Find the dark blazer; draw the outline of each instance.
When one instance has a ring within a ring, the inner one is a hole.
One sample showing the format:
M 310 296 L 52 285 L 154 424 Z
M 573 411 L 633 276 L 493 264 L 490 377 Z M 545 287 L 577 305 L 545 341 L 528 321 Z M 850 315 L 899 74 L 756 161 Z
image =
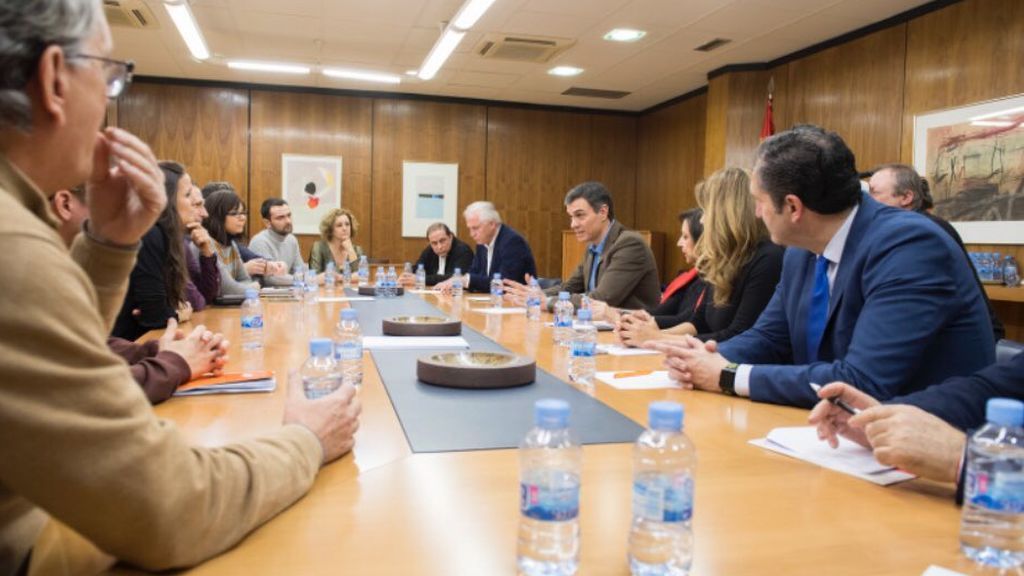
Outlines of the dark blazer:
M 816 361 L 810 364 L 806 349 L 806 319 L 813 282 L 815 255 L 803 249 L 789 248 L 785 253 L 782 277 L 768 306 L 751 329 L 718 346 L 722 356 L 734 362 L 754 365 L 750 373 L 750 396 L 752 400 L 809 407 L 818 401 L 808 383 L 848 382 L 880 400 L 919 390 L 953 376 L 968 375 L 994 362 L 994 345 L 991 325 L 981 292 L 955 241 L 918 213 L 886 207 L 862 193 L 860 207 L 852 222 L 830 298 L 828 318 Z
M 470 277 L 469 290 L 475 292 L 488 292 L 490 288 L 490 283 L 493 273 L 501 273 L 503 279 L 509 279 L 521 283 L 525 283 L 525 274 L 536 276 L 536 265 L 528 243 L 520 234 L 506 224 L 502 224 L 495 240 L 494 253 L 490 270 L 487 269 L 487 248 L 482 245 L 477 245 L 474 258 L 469 271 Z
M 991 365 L 969 376 L 951 378 L 945 381 L 909 395 L 896 397 L 887 402 L 893 404 L 908 404 L 916 406 L 941 418 L 953 426 L 965 431 L 980 427 L 986 422 L 986 404 L 990 398 L 1007 398 L 1024 400 L 1024 353 L 1019 353 L 1010 360 Z
M 657 305 L 660 297 L 660 283 L 653 253 L 640 235 L 627 229 L 619 221 L 612 221 L 600 259 L 594 286 L 590 286 L 590 273 L 594 257 L 589 249 L 585 251 L 583 259 L 571 275 L 562 285 L 545 289 L 547 296 L 556 296 L 559 291 L 567 291 L 571 294 L 574 307 L 579 307 L 582 294 L 588 294 L 594 299 L 606 302 L 609 306 L 633 309 L 640 309 Z M 549 309 L 553 307 L 553 300 L 549 300 Z
M 699 332 L 696 337 L 702 340 L 715 340 L 721 343 L 752 327 L 771 299 L 780 278 L 784 252 L 784 248 L 766 240 L 759 243 L 752 258 L 740 271 L 733 283 L 733 289 L 728 302 L 722 307 L 715 306 L 713 301 L 714 289 L 710 285 L 706 297 L 707 301 L 699 314 L 695 315 L 692 321 Z
M 165 270 L 169 268 L 167 239 L 159 226 L 153 226 L 142 238 L 140 247 L 135 265 L 129 277 L 129 283 L 122 308 L 115 322 L 112 332 L 113 336 L 129 340 L 134 340 L 151 330 L 165 328 L 169 318 L 176 317 L 176 307 L 171 304 L 172 298 L 168 297 L 165 276 Z M 133 310 L 140 310 L 138 315 L 133 314 Z
M 659 329 L 666 329 L 691 320 L 698 314 L 703 314 L 703 308 L 706 304 L 709 290 L 707 284 L 697 275 L 685 285 L 656 307 L 647 309 L 654 319 Z
M 421 263 L 424 267 L 426 274 L 426 285 L 432 286 L 447 279 L 453 274 L 455 269 L 459 268 L 464 273 L 469 272 L 473 259 L 473 253 L 467 244 L 453 236 L 451 247 L 447 255 L 445 269 L 439 270 L 439 258 L 429 245 L 425 248 L 414 266 L 414 271 Z

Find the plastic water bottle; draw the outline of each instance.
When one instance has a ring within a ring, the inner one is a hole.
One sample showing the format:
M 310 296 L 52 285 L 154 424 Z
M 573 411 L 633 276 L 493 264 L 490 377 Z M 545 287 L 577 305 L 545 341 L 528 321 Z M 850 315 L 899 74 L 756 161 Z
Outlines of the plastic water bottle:
M 1001 255 L 999 252 L 994 252 L 992 259 L 992 281 L 1001 284 L 1003 283 L 1003 263 Z
M 553 329 L 554 342 L 558 345 L 565 347 L 569 347 L 572 336 L 574 307 L 571 301 L 569 292 L 565 291 L 561 291 L 558 295 L 558 300 L 554 307 L 554 331 Z
M 349 308 L 341 311 L 340 320 L 336 328 L 334 344 L 334 357 L 338 362 L 344 383 L 357 387 L 361 386 L 362 376 L 363 342 L 361 329 L 358 320 L 357 310 Z
M 536 321 L 540 319 L 541 315 L 541 306 L 544 299 L 544 295 L 536 278 L 531 278 L 526 301 L 526 315 L 528 320 Z
M 1003 278 L 1004 284 L 1008 287 L 1016 287 L 1020 285 L 1020 278 L 1018 265 L 1015 259 L 1012 255 L 1007 255 L 1003 267 Z
M 336 271 L 336 266 L 334 262 L 328 262 L 325 267 L 324 284 L 327 291 L 333 293 L 335 287 L 336 277 L 335 279 Z
M 683 576 L 689 573 L 693 556 L 692 516 L 696 454 L 694 446 L 682 431 L 684 411 L 682 405 L 672 402 L 655 402 L 649 405 L 649 429 L 642 433 L 634 447 L 633 518 L 628 539 L 628 557 L 631 573 L 635 576 Z
M 385 274 L 383 266 L 378 266 L 375 271 L 374 280 L 374 295 L 378 297 L 384 297 L 384 276 Z
M 315 304 L 317 297 L 317 274 L 315 270 L 310 268 L 305 271 L 305 280 L 304 284 L 305 290 L 305 295 L 304 299 L 307 304 Z
M 426 274 L 424 266 L 421 262 L 417 267 L 415 275 L 415 288 L 418 290 L 424 290 L 426 286 Z
M 343 261 L 342 268 L 342 272 L 343 288 L 347 288 L 351 285 L 352 277 L 352 271 L 351 266 L 347 258 Z
M 386 285 L 387 297 L 392 298 L 396 298 L 398 295 L 398 276 L 396 272 L 396 268 L 393 266 L 389 266 L 385 277 Z
M 342 374 L 332 352 L 333 344 L 329 338 L 314 338 L 309 341 L 310 356 L 303 365 L 300 372 L 303 388 L 306 397 L 310 399 L 316 399 L 329 394 L 341 386 L 342 382 Z
M 304 273 L 301 271 L 296 271 L 296 273 L 293 277 L 292 290 L 292 295 L 296 301 L 302 301 L 305 292 L 304 281 Z
M 582 308 L 578 313 L 578 322 L 572 330 L 573 334 L 570 349 L 569 369 L 568 370 L 570 381 L 587 386 L 593 386 L 596 369 L 596 359 L 597 331 L 591 320 L 591 310 Z
M 245 299 L 241 306 L 241 344 L 243 350 L 261 350 L 263 346 L 263 337 L 264 319 L 263 310 L 258 291 L 252 287 L 245 290 Z
M 366 255 L 362 255 L 359 259 L 358 266 L 358 284 L 361 288 L 369 285 L 370 269 Z
M 517 563 L 520 573 L 527 576 L 559 576 L 575 574 L 579 565 L 580 537 L 578 518 L 582 449 L 568 429 L 570 409 L 566 400 L 542 399 L 535 403 L 535 427 L 528 432 L 520 447 L 520 506 L 521 514 L 517 546 Z
M 981 564 L 1004 569 L 1010 569 L 1024 565 L 1024 403 L 1006 398 L 994 398 L 987 401 L 986 412 L 987 423 L 968 439 L 962 518 L 960 533 L 961 548 L 968 557 Z
M 452 277 L 452 291 L 454 299 L 461 299 L 463 292 L 463 276 L 460 268 L 455 268 Z
M 500 273 L 494 273 L 490 285 L 491 306 L 495 308 L 502 308 L 503 304 L 503 288 L 502 277 Z

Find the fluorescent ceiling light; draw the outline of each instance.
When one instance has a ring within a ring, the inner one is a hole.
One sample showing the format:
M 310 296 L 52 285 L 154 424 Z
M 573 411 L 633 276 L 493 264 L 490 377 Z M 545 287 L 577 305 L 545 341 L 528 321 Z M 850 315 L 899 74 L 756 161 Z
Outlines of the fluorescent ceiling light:
M 569 66 L 558 66 L 549 70 L 548 74 L 557 76 L 561 76 L 565 77 L 574 76 L 581 74 L 584 70 L 580 68 Z
M 468 0 L 460 9 L 453 20 L 452 25 L 461 30 L 469 30 L 489 8 L 493 4 L 495 0 Z
M 230 61 L 227 66 L 233 69 L 255 71 L 284 73 L 297 74 L 309 74 L 310 68 L 303 66 L 287 64 L 258 62 L 246 61 Z
M 461 41 L 466 33 L 448 26 L 445 30 L 441 37 L 431 50 L 420 69 L 419 74 L 419 78 L 423 80 L 428 80 L 432 79 L 440 68 L 449 57 Z
M 642 38 L 646 35 L 646 31 L 624 28 L 616 28 L 605 34 L 603 38 L 608 41 L 625 42 L 633 42 Z
M 188 4 L 183 0 L 179 3 L 164 3 L 167 11 L 191 53 L 197 60 L 207 60 L 210 56 L 209 51 Z
M 407 70 L 405 73 L 406 75 L 411 76 L 416 76 L 418 75 L 418 71 L 413 69 L 414 70 Z
M 355 80 L 371 82 L 397 84 L 401 83 L 401 77 L 397 75 L 380 73 L 367 72 L 355 70 L 337 69 L 323 69 L 323 74 L 330 77 Z

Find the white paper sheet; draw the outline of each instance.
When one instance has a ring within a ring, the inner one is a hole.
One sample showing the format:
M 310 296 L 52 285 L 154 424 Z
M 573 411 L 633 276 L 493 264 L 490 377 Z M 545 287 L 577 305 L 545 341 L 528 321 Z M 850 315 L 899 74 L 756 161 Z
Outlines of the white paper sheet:
M 596 374 L 597 379 L 617 389 L 630 390 L 659 389 L 677 389 L 681 388 L 679 383 L 669 378 L 667 371 L 627 371 L 601 371 Z
M 928 567 L 922 576 L 967 576 L 959 572 L 957 572 L 944 568 L 937 566 L 933 565 Z
M 503 307 L 501 308 L 486 307 L 482 308 L 472 308 L 471 310 L 474 312 L 493 315 L 515 315 L 513 314 L 525 315 L 527 309 L 519 307 Z
M 462 336 L 403 337 L 399 336 L 363 336 L 363 346 L 368 349 L 418 349 L 441 348 L 458 348 L 462 349 L 469 348 L 469 344 Z
M 751 444 L 782 454 L 813 463 L 826 468 L 845 473 L 881 485 L 887 485 L 911 479 L 915 476 L 877 462 L 870 450 L 846 439 L 840 438 L 839 447 L 834 450 L 825 442 L 818 439 L 815 427 L 811 426 L 772 429 L 765 438 L 750 440 Z
M 490 302 L 492 297 L 488 296 L 467 296 L 464 300 L 471 302 Z
M 343 302 L 366 301 L 373 301 L 375 297 L 367 296 L 354 296 L 350 297 L 346 296 L 323 296 L 318 298 L 318 302 L 324 303 Z
M 606 354 L 614 356 L 629 356 L 652 355 L 662 354 L 659 351 L 642 348 L 634 348 L 628 347 L 618 344 L 597 344 L 597 350 L 599 354 Z
M 406 292 L 412 294 L 438 294 L 442 293 L 438 290 L 430 289 L 407 289 Z

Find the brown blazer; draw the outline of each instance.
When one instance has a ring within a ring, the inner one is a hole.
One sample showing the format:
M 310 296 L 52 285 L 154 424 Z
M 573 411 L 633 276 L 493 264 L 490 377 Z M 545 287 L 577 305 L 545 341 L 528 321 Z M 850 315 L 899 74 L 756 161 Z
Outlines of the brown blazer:
M 588 294 L 591 298 L 603 301 L 614 307 L 637 309 L 657 306 L 660 295 L 660 286 L 656 264 L 653 253 L 640 235 L 627 229 L 619 221 L 612 221 L 601 256 L 594 286 L 590 286 L 590 272 L 594 256 L 589 250 L 585 251 L 583 259 L 572 275 L 558 287 L 549 288 L 544 292 L 550 296 L 556 296 L 559 291 L 571 292 L 574 306 L 579 307 L 581 294 Z M 554 298 L 549 298 L 548 309 L 553 309 Z

